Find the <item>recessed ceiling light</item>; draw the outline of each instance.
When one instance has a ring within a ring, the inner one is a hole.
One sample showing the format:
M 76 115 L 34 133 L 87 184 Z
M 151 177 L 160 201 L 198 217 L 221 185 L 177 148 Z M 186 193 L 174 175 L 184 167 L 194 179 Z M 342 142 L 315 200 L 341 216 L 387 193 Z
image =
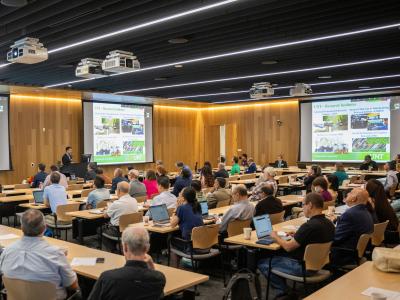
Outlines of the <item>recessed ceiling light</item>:
M 321 75 L 323 76 L 318 76 L 318 79 L 330 79 L 333 77 L 330 75 Z
M 183 44 L 188 42 L 189 40 L 186 38 L 172 38 L 174 39 L 170 39 L 167 41 L 171 44 Z
M 273 82 L 272 86 L 278 86 L 280 84 L 274 83 Z
M 181 64 L 177 64 L 173 66 L 176 68 L 183 68 L 183 65 Z
M 262 61 L 261 64 L 264 65 L 271 65 L 276 64 L 279 62 L 275 60 L 265 60 L 267 61 Z
M 167 77 L 157 77 L 153 79 L 156 81 L 163 81 L 167 80 Z
M 72 84 L 68 84 L 68 87 L 71 88 L 72 86 Z
M 360 86 L 357 88 L 362 89 L 368 89 L 371 87 L 369 86 Z

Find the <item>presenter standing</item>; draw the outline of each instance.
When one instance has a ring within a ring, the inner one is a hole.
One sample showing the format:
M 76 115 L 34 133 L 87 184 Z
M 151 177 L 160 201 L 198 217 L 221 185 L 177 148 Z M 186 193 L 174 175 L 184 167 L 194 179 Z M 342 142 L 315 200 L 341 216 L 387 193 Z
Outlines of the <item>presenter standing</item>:
M 67 148 L 66 146 L 66 151 L 62 158 L 62 164 L 65 166 L 67 166 L 71 164 L 72 162 L 72 147 L 68 146 Z

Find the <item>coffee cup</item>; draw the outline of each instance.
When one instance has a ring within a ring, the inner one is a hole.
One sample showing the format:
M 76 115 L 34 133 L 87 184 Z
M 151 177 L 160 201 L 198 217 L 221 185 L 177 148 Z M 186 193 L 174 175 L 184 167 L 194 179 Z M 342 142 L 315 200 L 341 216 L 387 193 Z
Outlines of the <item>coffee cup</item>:
M 244 239 L 249 240 L 251 239 L 251 236 L 252 228 L 243 228 L 244 235 Z

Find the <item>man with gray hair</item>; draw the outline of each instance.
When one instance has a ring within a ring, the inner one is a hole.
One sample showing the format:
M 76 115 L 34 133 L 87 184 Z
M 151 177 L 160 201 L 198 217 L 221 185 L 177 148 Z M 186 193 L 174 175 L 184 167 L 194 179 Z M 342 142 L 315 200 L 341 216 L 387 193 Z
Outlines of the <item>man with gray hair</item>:
M 275 196 L 277 192 L 278 188 L 277 182 L 274 178 L 275 174 L 274 168 L 270 167 L 263 168 L 263 172 L 259 178 L 256 183 L 256 185 L 252 191 L 252 194 L 249 199 L 251 201 L 257 201 L 261 200 L 262 190 L 261 190 L 264 185 L 268 183 L 268 184 L 273 185 L 272 186 L 274 190 L 273 196 Z
M 39 210 L 33 209 L 29 209 L 21 216 L 21 227 L 24 234 L 22 238 L 5 249 L 0 257 L 0 270 L 3 275 L 8 278 L 36 282 L 49 282 L 54 284 L 57 289 L 57 299 L 66 299 L 66 288 L 75 290 L 79 288 L 76 274 L 72 269 L 68 262 L 64 251 L 58 247 L 50 245 L 43 237 L 45 227 L 44 216 Z
M 229 178 L 229 174 L 227 170 L 225 168 L 225 164 L 221 162 L 219 163 L 218 164 L 218 171 L 215 172 L 214 175 L 215 178 L 221 177 L 222 178 Z
M 120 268 L 103 272 L 97 281 L 88 299 L 90 300 L 113 299 L 132 299 L 136 296 L 142 299 L 160 299 L 163 295 L 163 291 L 166 281 L 164 274 L 155 270 L 153 260 L 147 253 L 150 247 L 149 236 L 147 230 L 142 227 L 127 227 L 122 234 L 122 247 L 126 262 L 125 266 Z
M 136 197 L 145 196 L 147 195 L 146 191 L 146 187 L 143 183 L 138 180 L 139 176 L 139 171 L 135 169 L 129 170 L 128 177 L 130 181 L 129 193 L 131 197 Z

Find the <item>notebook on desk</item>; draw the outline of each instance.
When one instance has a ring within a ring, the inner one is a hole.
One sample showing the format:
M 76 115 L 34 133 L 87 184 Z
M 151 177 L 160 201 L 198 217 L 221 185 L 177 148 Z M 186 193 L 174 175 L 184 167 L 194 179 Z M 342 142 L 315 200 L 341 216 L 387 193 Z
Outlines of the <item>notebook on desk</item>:
M 264 214 L 266 215 L 256 216 L 258 217 L 253 217 L 253 222 L 255 227 L 258 240 L 256 242 L 257 244 L 268 245 L 274 243 L 274 241 L 270 236 L 270 235 L 272 231 L 272 224 L 270 218 L 268 214 Z
M 170 224 L 170 219 L 167 207 L 166 208 L 166 204 L 160 204 L 162 205 L 151 206 L 149 207 L 149 211 L 152 218 L 153 222 L 155 226 L 169 226 Z

